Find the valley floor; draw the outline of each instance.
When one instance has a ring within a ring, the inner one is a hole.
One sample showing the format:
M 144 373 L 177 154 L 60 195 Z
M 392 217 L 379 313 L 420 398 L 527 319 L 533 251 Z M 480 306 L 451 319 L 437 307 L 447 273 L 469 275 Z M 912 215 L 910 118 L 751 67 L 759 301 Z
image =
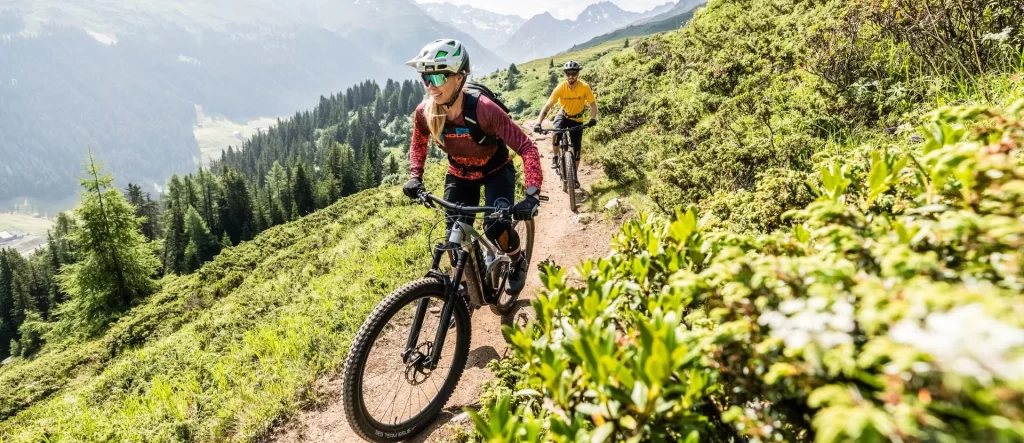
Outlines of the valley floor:
M 0 248 L 11 248 L 15 249 L 22 254 L 27 254 L 41 246 L 45 245 L 47 240 L 46 233 L 52 227 L 53 222 L 47 219 L 25 214 L 13 213 L 0 213 L 0 232 L 23 233 L 25 236 L 6 243 L 0 243 Z

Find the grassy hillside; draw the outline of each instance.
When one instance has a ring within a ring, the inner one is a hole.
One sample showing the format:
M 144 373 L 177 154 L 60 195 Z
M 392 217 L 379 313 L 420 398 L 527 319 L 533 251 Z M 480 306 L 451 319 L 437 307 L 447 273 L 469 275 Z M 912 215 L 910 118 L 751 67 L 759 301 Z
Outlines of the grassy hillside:
M 428 265 L 427 232 L 438 218 L 431 211 L 411 205 L 396 187 L 362 191 L 304 219 L 268 230 L 254 240 L 225 251 L 193 276 L 165 279 L 162 289 L 111 327 L 104 337 L 49 347 L 32 360 L 19 360 L 0 368 L 0 442 L 71 441 L 250 441 L 266 434 L 276 421 L 313 401 L 311 385 L 320 376 L 340 369 L 350 339 L 376 301 L 401 284 L 422 274 Z M 430 188 L 440 187 L 440 168 L 434 168 L 428 178 Z
M 543 59 L 536 60 L 516 66 L 520 74 L 515 77 L 515 88 L 509 88 L 507 69 L 475 78 L 495 91 L 512 112 L 513 118 L 520 121 L 536 117 L 556 85 L 565 79 L 560 66 L 570 60 L 576 60 L 585 67 L 581 78 L 588 79 L 592 68 L 608 60 L 615 54 L 625 49 L 623 40 L 616 40 L 592 47 L 585 50 L 573 51 Z M 600 90 L 595 90 L 596 95 L 601 94 Z M 553 112 L 549 115 L 554 116 Z
M 649 198 L 656 213 L 625 224 L 609 257 L 580 264 L 573 273 L 587 277 L 584 284 L 569 284 L 565 269 L 551 269 L 546 276 L 547 292 L 534 302 L 538 320 L 528 331 L 511 331 L 515 359 L 495 366 L 501 378 L 483 395 L 484 410 L 475 419 L 478 440 L 633 441 L 1019 441 L 1024 439 L 1024 316 L 1024 252 L 1024 36 L 1017 25 L 1024 17 L 1016 1 L 893 0 L 889 1 L 719 0 L 697 14 L 683 30 L 650 37 L 600 61 L 588 75 L 600 95 L 603 118 L 585 137 L 618 190 Z

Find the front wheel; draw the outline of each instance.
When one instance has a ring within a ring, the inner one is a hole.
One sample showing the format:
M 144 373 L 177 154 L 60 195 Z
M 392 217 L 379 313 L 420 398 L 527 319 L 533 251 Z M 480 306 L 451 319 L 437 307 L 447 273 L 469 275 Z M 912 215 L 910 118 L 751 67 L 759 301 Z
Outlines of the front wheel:
M 346 360 L 343 381 L 343 401 L 346 417 L 352 429 L 364 439 L 377 442 L 391 442 L 404 440 L 423 430 L 439 413 L 452 394 L 465 367 L 469 351 L 471 333 L 470 315 L 464 298 L 459 296 L 447 299 L 445 284 L 436 278 L 425 278 L 405 285 L 384 299 L 373 311 L 358 331 Z M 454 303 L 451 321 L 441 324 L 442 313 L 448 303 Z M 437 344 L 441 344 L 441 355 L 435 366 L 430 364 L 430 357 Z M 435 343 L 440 328 L 442 341 Z
M 563 192 L 567 192 L 567 184 L 565 170 L 566 170 L 565 165 L 563 152 L 564 153 L 565 151 L 563 146 L 563 149 L 559 151 L 557 165 L 558 165 L 557 172 L 560 179 L 562 183 L 563 188 Z
M 570 209 L 573 213 L 577 212 L 576 191 L 575 184 L 577 180 L 576 174 L 575 161 L 572 152 L 568 150 L 564 152 L 565 174 L 565 180 L 568 189 L 569 203 Z

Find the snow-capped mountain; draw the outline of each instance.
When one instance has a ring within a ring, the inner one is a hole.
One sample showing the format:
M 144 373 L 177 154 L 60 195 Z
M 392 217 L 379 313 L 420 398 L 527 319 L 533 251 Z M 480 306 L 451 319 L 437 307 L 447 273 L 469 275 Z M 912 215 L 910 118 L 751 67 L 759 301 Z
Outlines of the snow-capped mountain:
M 602 2 L 591 5 L 581 12 L 575 20 L 560 20 L 547 13 L 535 16 L 522 25 L 520 29 L 503 45 L 495 51 L 504 58 L 519 62 L 524 62 L 558 53 L 579 43 L 585 42 L 595 37 L 630 24 L 643 18 L 657 15 L 671 9 L 674 3 L 668 3 L 642 13 L 626 11 L 609 1 Z
M 504 44 L 527 20 L 515 15 L 505 15 L 481 9 L 466 5 L 458 6 L 447 3 L 427 3 L 419 6 L 436 20 L 452 25 L 455 28 L 472 35 L 478 42 L 489 48 L 497 48 Z

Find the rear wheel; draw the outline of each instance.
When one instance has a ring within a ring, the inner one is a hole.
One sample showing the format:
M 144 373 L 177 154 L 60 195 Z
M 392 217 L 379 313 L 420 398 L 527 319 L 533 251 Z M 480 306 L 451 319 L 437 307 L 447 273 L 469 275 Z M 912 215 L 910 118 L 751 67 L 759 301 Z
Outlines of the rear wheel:
M 465 367 L 469 351 L 471 328 L 468 308 L 463 297 L 454 297 L 449 301 L 445 295 L 445 285 L 437 279 L 427 278 L 412 282 L 398 289 L 378 305 L 363 324 L 352 344 L 345 364 L 343 388 L 343 401 L 346 417 L 352 429 L 365 439 L 378 442 L 388 442 L 405 440 L 424 429 L 437 415 L 451 396 Z M 436 334 L 441 327 L 446 328 L 439 361 L 433 370 L 425 362 L 435 347 Z M 407 349 L 411 331 L 418 313 L 423 313 L 419 336 L 411 349 Z M 447 302 L 454 303 L 451 322 L 441 325 L 441 314 Z
M 576 191 L 575 185 L 577 178 L 576 176 L 575 163 L 572 152 L 567 150 L 563 155 L 565 165 L 565 182 L 568 188 L 569 204 L 572 212 L 577 212 Z

